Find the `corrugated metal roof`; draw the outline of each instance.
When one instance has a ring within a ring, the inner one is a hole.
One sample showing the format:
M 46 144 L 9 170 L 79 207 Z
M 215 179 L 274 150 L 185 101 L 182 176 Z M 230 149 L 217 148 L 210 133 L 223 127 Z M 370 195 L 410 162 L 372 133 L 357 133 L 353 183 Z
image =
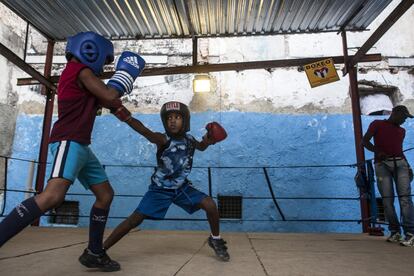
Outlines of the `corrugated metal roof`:
M 385 8 L 392 0 L 0 0 L 9 8 L 26 20 L 47 37 L 54 40 L 64 40 L 69 36 L 81 31 L 91 30 L 113 39 L 158 38 L 169 38 L 190 37 L 194 34 L 199 37 L 216 36 L 263 35 L 295 33 L 307 33 L 337 31 L 346 24 L 346 30 L 353 31 L 365 30 L 369 25 Z

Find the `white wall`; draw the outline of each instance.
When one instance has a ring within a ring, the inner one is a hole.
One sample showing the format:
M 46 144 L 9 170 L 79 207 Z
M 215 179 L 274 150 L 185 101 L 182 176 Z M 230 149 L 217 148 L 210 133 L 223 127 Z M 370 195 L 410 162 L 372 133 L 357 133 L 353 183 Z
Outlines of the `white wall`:
M 348 90 L 348 77 L 343 78 L 338 70 L 341 81 L 311 89 L 304 72 L 298 72 L 296 67 L 271 70 L 248 70 L 241 72 L 231 72 L 213 73 L 215 91 L 210 95 L 194 95 L 192 91 L 192 75 L 184 75 L 149 77 L 141 77 L 136 81 L 133 93 L 124 99 L 128 107 L 134 112 L 157 113 L 162 103 L 169 100 L 179 100 L 189 104 L 193 111 L 215 110 L 219 111 L 234 110 L 279 113 L 316 113 L 321 112 L 350 113 Z M 219 63 L 308 57 L 342 55 L 342 43 L 341 36 L 334 33 L 325 33 L 321 34 L 297 35 L 280 35 L 264 37 L 221 38 L 199 39 L 199 62 Z M 367 68 L 367 73 L 358 75 L 360 80 L 375 81 L 384 85 L 389 84 L 398 87 L 403 97 L 404 103 L 410 105 L 413 98 L 413 75 L 408 73 L 414 64 L 414 49 L 414 33 L 411 20 L 414 16 L 414 11 L 412 7 L 385 35 L 370 52 L 383 54 L 384 61 L 375 63 L 362 63 L 358 66 Z M 155 55 L 159 57 L 155 66 L 171 66 L 191 63 L 191 40 L 155 40 L 151 41 L 141 41 L 115 42 L 117 53 L 125 49 L 136 51 L 146 56 Z M 44 98 L 32 87 L 15 87 L 17 75 L 9 72 L 1 77 L 0 83 L 11 83 L 13 93 L 19 96 L 18 103 L 21 112 L 42 114 L 44 106 Z M 348 43 L 350 48 L 362 45 L 384 19 L 400 1 L 393 1 L 387 10 L 369 27 L 372 31 L 353 33 L 348 33 Z M 45 41 L 37 33 L 32 33 L 29 54 L 34 56 L 43 55 L 46 48 Z M 399 66 L 398 74 L 390 74 L 389 57 L 396 57 L 404 59 L 393 59 L 392 67 L 405 62 L 405 66 Z M 64 44 L 56 44 L 55 54 L 62 56 L 64 49 Z M 6 98 L 5 86 L 1 85 L 0 100 Z M 55 73 L 59 74 L 63 66 L 55 67 Z M 43 72 L 42 65 L 34 64 L 39 71 Z M 2 15 L 2 22 L 6 24 L 16 23 L 12 20 L 4 22 Z M 353 54 L 357 49 L 351 49 L 348 54 Z M 0 68 L 4 68 L 4 64 L 0 59 Z M 343 65 L 336 65 L 339 70 Z
M 0 56 L 0 189 L 4 187 L 4 169 L 5 159 L 1 157 L 2 156 L 10 156 L 14 134 L 17 112 L 17 105 L 18 95 L 16 83 L 16 78 L 24 75 L 21 70 L 18 69 L 9 62 L 2 56 Z M 24 25 L 21 20 L 11 12 L 5 9 L 1 3 L 0 5 L 1 22 L 0 27 L 0 42 L 18 55 L 23 56 L 23 49 Z M 0 191 L 0 196 L 1 198 L 2 191 Z M 17 26 L 14 28 L 10 27 L 12 26 Z

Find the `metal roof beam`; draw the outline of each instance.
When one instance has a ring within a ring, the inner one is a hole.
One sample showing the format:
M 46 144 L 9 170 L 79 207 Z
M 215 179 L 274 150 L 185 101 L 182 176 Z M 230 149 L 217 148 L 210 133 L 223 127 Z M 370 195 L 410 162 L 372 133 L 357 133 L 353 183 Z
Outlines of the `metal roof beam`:
M 357 64 L 361 59 L 372 47 L 391 27 L 414 3 L 414 0 L 403 0 L 391 13 L 382 23 L 377 29 L 360 48 L 352 58 L 349 63 L 351 67 Z
M 53 82 L 50 81 L 41 74 L 39 72 L 29 65 L 22 59 L 14 53 L 11 50 L 1 43 L 0 44 L 0 54 L 2 55 L 15 65 L 25 72 L 31 76 L 40 83 L 44 85 L 48 88 L 54 91 L 56 90 L 56 87 Z
M 184 0 L 184 5 L 185 13 L 187 17 L 188 23 L 188 25 L 190 36 L 194 36 L 195 34 L 195 30 L 193 22 L 192 22 L 190 13 L 189 4 L 188 2 L 192 0 Z
M 192 40 L 192 64 L 193 66 L 197 65 L 198 61 L 198 39 L 195 35 Z
M 342 25 L 340 28 L 339 34 L 341 31 L 345 31 L 348 25 L 361 11 L 364 7 L 366 5 L 367 1 L 366 1 L 362 3 L 358 7 L 346 20 Z
M 177 74 L 206 73 L 210 72 L 227 71 L 237 71 L 257 69 L 263 69 L 287 67 L 296 67 L 301 66 L 327 58 L 333 58 L 335 64 L 344 64 L 344 56 L 336 56 L 332 57 L 319 57 L 295 59 L 274 60 L 264 61 L 257 61 L 234 63 L 212 64 L 189 66 L 161 67 L 163 68 L 145 68 L 140 77 L 147 76 L 170 75 Z M 369 54 L 371 55 L 366 55 L 361 58 L 360 62 L 372 62 L 381 61 L 381 54 Z M 19 78 L 16 85 L 34 85 L 39 84 L 32 78 Z M 115 73 L 112 71 L 103 73 L 101 77 L 103 79 L 109 79 Z M 57 83 L 60 76 L 53 76 L 49 79 L 54 83 Z

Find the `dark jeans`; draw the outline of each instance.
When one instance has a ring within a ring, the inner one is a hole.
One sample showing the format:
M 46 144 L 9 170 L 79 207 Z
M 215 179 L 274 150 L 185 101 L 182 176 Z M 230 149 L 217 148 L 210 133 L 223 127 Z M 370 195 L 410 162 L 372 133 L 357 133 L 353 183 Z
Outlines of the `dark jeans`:
M 413 203 L 411 197 L 411 188 L 409 174 L 409 166 L 406 160 L 402 159 L 396 160 L 387 160 L 375 164 L 375 168 L 378 188 L 383 200 L 385 216 L 389 223 L 389 231 L 394 232 L 400 232 L 400 224 L 394 205 L 394 181 L 401 210 L 402 220 L 401 224 L 405 234 L 409 233 L 414 234 L 414 212 Z

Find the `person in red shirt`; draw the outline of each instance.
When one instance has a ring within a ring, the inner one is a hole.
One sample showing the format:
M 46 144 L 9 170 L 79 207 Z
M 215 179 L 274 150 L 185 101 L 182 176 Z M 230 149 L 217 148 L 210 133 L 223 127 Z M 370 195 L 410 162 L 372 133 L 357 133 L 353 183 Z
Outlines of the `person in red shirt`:
M 400 105 L 394 107 L 389 118 L 385 120 L 375 120 L 370 124 L 368 129 L 363 138 L 363 145 L 369 150 L 374 152 L 375 168 L 378 188 L 383 200 L 385 216 L 389 224 L 390 235 L 387 239 L 388 242 L 398 242 L 404 246 L 414 246 L 414 209 L 411 197 L 411 184 L 412 176 L 410 167 L 403 152 L 403 143 L 405 136 L 405 129 L 401 127 L 407 118 L 413 118 L 414 116 L 410 114 L 406 106 Z M 394 183 L 395 183 L 401 210 L 402 220 L 401 224 L 398 219 L 394 205 Z M 405 239 L 401 237 L 401 225 L 404 231 Z M 374 139 L 374 144 L 370 143 L 372 138 Z
M 54 124 L 49 140 L 49 144 L 53 157 L 51 174 L 46 187 L 43 192 L 22 202 L 3 219 L 0 224 L 0 247 L 11 238 L 47 211 L 58 206 L 64 201 L 65 195 L 72 183 L 77 179 L 86 189 L 90 189 L 96 198 L 90 213 L 89 244 L 78 260 L 88 268 L 97 268 L 103 271 L 115 271 L 120 269 L 120 265 L 115 261 L 111 260 L 103 248 L 102 241 L 107 218 L 114 193 L 103 167 L 90 148 L 92 130 L 99 106 L 108 107 L 120 120 L 124 121 L 131 115 L 123 106 L 119 98 L 122 94 L 132 92 L 133 82 L 145 66 L 145 61 L 137 54 L 130 52 L 122 52 L 115 66 L 116 72 L 106 85 L 98 76 L 102 73 L 104 65 L 111 63 L 114 59 L 114 49 L 111 41 L 93 32 L 82 32 L 68 38 L 66 50 L 66 57 L 68 62 L 59 80 L 57 93 L 58 105 L 58 119 Z

